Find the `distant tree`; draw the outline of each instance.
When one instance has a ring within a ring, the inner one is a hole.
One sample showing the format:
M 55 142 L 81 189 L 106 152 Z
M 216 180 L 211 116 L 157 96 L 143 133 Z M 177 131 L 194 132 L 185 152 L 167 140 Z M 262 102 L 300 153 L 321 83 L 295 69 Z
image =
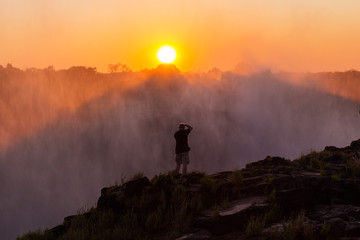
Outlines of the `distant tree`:
M 22 72 L 19 68 L 13 67 L 13 65 L 9 63 L 6 65 L 6 72 L 8 73 L 21 74 Z
M 53 65 L 49 65 L 48 67 L 43 70 L 54 72 L 55 70 L 54 66 Z
M 6 66 L 7 69 L 9 70 L 13 69 L 13 68 L 12 64 L 8 63 Z
M 124 64 L 119 63 L 115 64 L 109 64 L 108 67 L 108 71 L 109 73 L 124 72 L 131 72 L 131 69 L 127 66 Z
M 91 75 L 96 73 L 97 71 L 96 67 L 92 67 L 78 66 L 72 66 L 74 67 L 70 67 L 67 71 L 71 73 L 82 74 L 89 74 Z

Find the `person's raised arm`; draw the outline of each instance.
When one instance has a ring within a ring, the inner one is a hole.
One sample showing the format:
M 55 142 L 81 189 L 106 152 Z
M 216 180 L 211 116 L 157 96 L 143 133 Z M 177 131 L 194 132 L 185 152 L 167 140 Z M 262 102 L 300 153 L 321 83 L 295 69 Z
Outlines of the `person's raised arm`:
M 191 131 L 193 128 L 193 127 L 187 124 L 184 125 Z

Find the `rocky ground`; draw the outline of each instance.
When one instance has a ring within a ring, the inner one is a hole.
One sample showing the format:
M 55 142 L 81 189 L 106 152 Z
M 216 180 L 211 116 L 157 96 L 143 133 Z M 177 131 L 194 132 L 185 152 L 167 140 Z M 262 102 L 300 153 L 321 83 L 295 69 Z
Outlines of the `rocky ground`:
M 159 174 L 150 180 L 140 174 L 124 184 L 102 189 L 97 207 L 81 214 L 65 218 L 64 223 L 52 229 L 39 233 L 35 239 L 91 239 L 148 239 L 175 239 L 179 240 L 206 239 L 348 239 L 360 239 L 360 139 L 346 148 L 327 147 L 321 152 L 314 152 L 291 161 L 278 157 L 268 157 L 263 160 L 249 164 L 242 170 L 216 173 L 212 175 L 196 172 L 183 176 L 171 174 Z

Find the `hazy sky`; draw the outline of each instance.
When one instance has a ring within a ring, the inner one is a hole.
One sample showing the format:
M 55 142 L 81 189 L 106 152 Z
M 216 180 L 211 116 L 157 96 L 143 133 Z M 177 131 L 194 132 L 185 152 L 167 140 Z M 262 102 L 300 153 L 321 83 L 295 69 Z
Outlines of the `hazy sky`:
M 53 64 L 58 69 L 79 65 L 97 67 L 99 71 L 106 71 L 109 63 L 123 63 L 135 70 L 154 67 L 159 64 L 155 56 L 157 48 L 163 44 L 173 45 L 177 49 L 178 57 L 175 63 L 181 70 L 206 70 L 217 67 L 223 70 L 232 70 L 237 63 L 244 61 L 276 69 L 292 71 L 320 71 L 360 69 L 360 14 L 360 0 L 316 0 L 312 1 L 296 0 L 227 0 L 223 1 L 215 0 L 128 0 L 0 0 L 0 66 L 9 63 L 21 68 L 32 67 L 43 68 Z

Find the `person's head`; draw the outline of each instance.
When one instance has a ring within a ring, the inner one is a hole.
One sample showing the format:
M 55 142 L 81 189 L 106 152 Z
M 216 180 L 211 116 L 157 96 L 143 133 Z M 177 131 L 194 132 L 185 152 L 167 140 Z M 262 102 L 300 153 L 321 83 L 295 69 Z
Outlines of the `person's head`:
M 180 123 L 179 125 L 179 129 L 182 130 L 186 129 L 185 128 L 185 124 L 184 123 Z

